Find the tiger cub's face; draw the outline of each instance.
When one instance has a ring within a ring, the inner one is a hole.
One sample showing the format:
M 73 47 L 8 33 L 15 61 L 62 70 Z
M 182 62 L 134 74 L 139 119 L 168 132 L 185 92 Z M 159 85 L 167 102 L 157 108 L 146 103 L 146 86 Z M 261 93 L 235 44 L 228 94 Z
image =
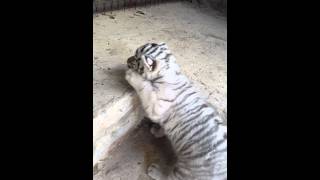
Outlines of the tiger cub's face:
M 135 70 L 137 72 L 147 79 L 151 79 L 155 78 L 169 74 L 176 74 L 180 72 L 180 70 L 178 66 L 175 62 L 175 58 L 174 57 L 171 53 L 168 47 L 165 43 L 158 43 L 160 44 L 152 43 L 148 43 L 136 49 L 135 55 L 129 58 L 128 58 L 127 62 L 128 68 Z M 170 73 L 170 72 L 174 72 L 175 73 Z

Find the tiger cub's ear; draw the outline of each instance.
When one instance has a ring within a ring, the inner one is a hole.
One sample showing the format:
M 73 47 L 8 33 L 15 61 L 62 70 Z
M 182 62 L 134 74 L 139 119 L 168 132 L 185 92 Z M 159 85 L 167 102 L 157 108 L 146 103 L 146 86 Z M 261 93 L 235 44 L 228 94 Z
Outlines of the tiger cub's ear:
M 147 68 L 149 71 L 153 71 L 156 65 L 156 61 L 149 56 L 142 56 L 141 58 L 144 64 Z
M 161 48 L 161 50 L 167 50 L 168 52 L 169 48 L 168 45 L 164 42 L 160 42 L 159 45 Z

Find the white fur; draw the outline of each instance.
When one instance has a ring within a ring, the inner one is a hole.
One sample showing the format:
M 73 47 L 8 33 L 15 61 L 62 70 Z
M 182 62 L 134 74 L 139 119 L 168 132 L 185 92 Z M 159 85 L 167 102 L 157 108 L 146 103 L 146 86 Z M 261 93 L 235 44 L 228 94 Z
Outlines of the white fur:
M 185 131 L 176 131 L 172 134 L 167 133 L 178 123 L 177 121 L 185 115 L 185 111 L 203 104 L 208 104 L 200 95 L 190 82 L 187 77 L 181 74 L 179 66 L 175 62 L 176 60 L 173 55 L 166 57 L 168 57 L 167 61 L 160 60 L 170 53 L 167 45 L 163 45 L 162 47 L 166 53 L 161 54 L 152 62 L 147 58 L 152 58 L 153 55 L 159 53 L 158 49 L 152 54 L 144 53 L 146 54 L 141 53 L 137 50 L 138 54 L 136 54 L 137 58 L 141 57 L 143 63 L 145 68 L 143 74 L 139 74 L 135 71 L 131 69 L 127 70 L 125 78 L 135 90 L 140 98 L 141 102 L 146 114 L 152 121 L 161 125 L 163 129 L 156 131 L 155 129 L 151 129 L 152 133 L 159 137 L 163 135 L 163 133 L 167 135 L 176 150 L 179 150 L 189 142 L 178 140 Z M 216 163 L 212 171 L 219 173 L 220 172 L 226 172 L 227 158 L 226 152 L 224 152 L 220 155 L 214 155 L 210 153 L 207 154 L 202 158 L 197 159 L 193 162 L 187 162 L 192 164 L 201 166 L 206 159 L 214 157 L 214 159 L 220 163 Z M 148 169 L 148 174 L 153 178 L 157 180 L 166 180 L 170 179 L 175 180 L 174 176 L 172 175 L 168 177 L 164 176 L 157 165 L 151 165 Z M 215 133 L 216 139 L 210 143 L 214 144 L 223 139 L 227 131 L 226 127 L 220 126 Z M 203 109 L 199 118 L 205 119 L 209 115 L 216 112 L 213 108 L 209 107 Z M 185 107 L 186 110 L 181 112 L 176 112 L 175 110 L 182 100 L 184 104 L 191 103 L 191 107 Z M 213 120 L 210 121 L 205 125 L 209 128 L 215 128 L 218 126 L 215 121 L 222 122 L 216 115 Z M 186 88 L 182 95 L 177 97 L 177 91 L 173 90 L 182 85 L 182 84 L 186 84 L 186 86 L 190 86 L 190 88 Z M 187 140 L 194 133 L 202 129 L 204 126 L 197 126 L 183 137 Z M 227 148 L 227 140 L 218 146 L 212 153 Z M 221 176 L 210 177 L 208 180 L 222 180 L 226 179 L 226 173 Z M 188 151 L 198 152 L 200 150 L 195 146 L 191 146 Z M 183 156 L 181 156 L 181 161 L 178 161 L 177 166 L 183 167 Z M 155 69 L 152 70 L 150 65 L 156 63 Z M 164 123 L 170 116 L 170 121 L 164 125 Z M 191 94 L 186 100 L 185 95 Z M 198 179 L 194 177 L 189 179 L 195 180 Z M 150 45 L 146 47 L 152 47 Z M 158 80 L 153 80 L 158 78 Z

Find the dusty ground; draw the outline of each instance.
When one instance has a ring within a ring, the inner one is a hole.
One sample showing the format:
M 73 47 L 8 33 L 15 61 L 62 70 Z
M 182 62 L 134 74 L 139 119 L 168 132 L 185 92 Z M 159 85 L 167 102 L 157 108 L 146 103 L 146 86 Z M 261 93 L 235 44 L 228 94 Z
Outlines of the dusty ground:
M 130 9 L 130 10 L 94 15 L 93 36 L 94 51 L 93 70 L 93 93 L 94 116 L 102 109 L 122 96 L 126 93 L 132 91 L 128 84 L 124 79 L 124 73 L 126 69 L 126 59 L 131 56 L 137 47 L 147 42 L 166 42 L 176 57 L 183 71 L 200 89 L 212 104 L 216 106 L 223 118 L 227 121 L 227 27 L 226 18 L 218 14 L 219 13 L 206 8 L 199 8 L 195 5 L 184 2 L 179 2 L 144 8 Z M 94 180 L 147 180 L 148 178 L 145 173 L 148 163 L 161 160 L 162 164 L 170 162 L 171 156 L 167 147 L 165 139 L 154 139 L 149 133 L 147 127 L 141 127 L 132 133 L 121 143 L 95 171 Z M 136 13 L 139 9 L 142 13 Z
M 211 103 L 215 105 L 219 111 L 226 120 L 227 104 L 227 41 L 227 28 L 226 19 L 210 9 L 199 8 L 192 4 L 180 2 L 160 5 L 152 7 L 113 12 L 113 14 L 107 13 L 105 15 L 99 14 L 95 15 L 93 20 L 94 24 L 93 29 L 94 33 L 93 37 L 94 51 L 93 71 L 94 113 L 101 108 L 108 102 L 120 96 L 130 88 L 123 78 L 126 67 L 126 59 L 133 54 L 137 47 L 148 42 L 166 42 L 176 57 L 184 73 L 200 87 Z M 139 9 L 146 14 L 135 13 Z
M 126 138 L 120 144 L 118 147 L 114 148 L 107 158 L 103 161 L 105 162 L 101 164 L 94 170 L 94 179 L 97 180 L 151 180 L 146 173 L 146 169 L 151 163 L 155 162 L 160 164 L 163 168 L 165 172 L 168 172 L 168 168 L 172 166 L 175 161 L 175 157 L 171 148 L 170 143 L 166 138 L 154 138 L 152 134 L 149 132 L 149 128 L 147 122 L 143 121 L 140 127 L 136 129 Z

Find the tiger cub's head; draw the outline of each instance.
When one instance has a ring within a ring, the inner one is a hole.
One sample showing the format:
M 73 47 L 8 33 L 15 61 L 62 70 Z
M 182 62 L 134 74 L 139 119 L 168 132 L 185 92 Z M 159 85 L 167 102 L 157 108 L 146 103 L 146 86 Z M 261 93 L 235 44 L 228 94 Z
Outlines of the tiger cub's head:
M 175 75 L 180 73 L 180 69 L 179 67 L 175 62 L 175 58 L 171 53 L 168 47 L 165 43 L 148 43 L 140 47 L 135 51 L 135 55 L 131 57 L 127 60 L 127 64 L 129 68 L 134 70 L 140 74 L 145 78 L 148 79 L 152 79 L 156 78 L 160 76 L 171 75 Z

